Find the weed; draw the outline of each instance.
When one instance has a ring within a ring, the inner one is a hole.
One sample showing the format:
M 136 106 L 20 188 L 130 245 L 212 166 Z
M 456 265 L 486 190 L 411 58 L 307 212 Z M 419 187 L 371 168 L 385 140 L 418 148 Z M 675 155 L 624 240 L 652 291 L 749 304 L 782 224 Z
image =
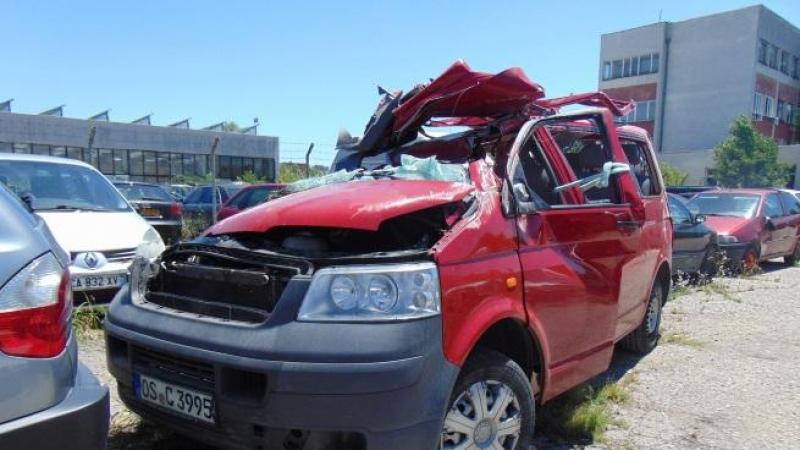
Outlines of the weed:
M 602 442 L 606 431 L 612 424 L 620 427 L 621 423 L 612 417 L 611 404 L 616 403 L 620 404 L 630 401 L 630 395 L 622 384 L 608 382 L 599 388 L 595 388 L 589 384 L 584 384 L 563 394 L 553 401 L 544 406 L 541 417 L 542 423 L 548 430 L 557 434 L 566 439 L 573 440 Z
M 184 240 L 192 240 L 205 230 L 208 226 L 210 222 L 208 217 L 203 213 L 187 213 L 182 216 L 182 227 L 181 238 Z
M 677 333 L 672 332 L 661 335 L 661 342 L 663 343 L 680 345 L 697 348 L 702 347 L 703 343 L 700 341 L 692 338 L 683 333 Z
M 692 292 L 691 288 L 686 284 L 682 282 L 674 284 L 671 290 L 670 295 L 673 300 L 681 297 L 687 295 Z
M 93 301 L 85 301 L 73 310 L 72 317 L 72 322 L 73 330 L 80 339 L 88 336 L 94 331 L 102 329 L 102 322 L 107 311 L 107 306 L 101 306 L 95 305 Z
M 729 286 L 719 281 L 715 281 L 702 286 L 701 291 L 710 296 L 720 296 L 724 299 L 729 300 L 740 302 L 741 300 L 734 295 L 734 291 L 731 290 Z

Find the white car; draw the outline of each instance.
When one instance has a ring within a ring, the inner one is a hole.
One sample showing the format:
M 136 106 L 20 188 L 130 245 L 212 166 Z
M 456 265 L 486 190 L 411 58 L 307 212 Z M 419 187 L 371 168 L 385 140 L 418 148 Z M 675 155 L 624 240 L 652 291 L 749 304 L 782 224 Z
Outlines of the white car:
M 91 299 L 97 302 L 110 301 L 122 285 L 127 284 L 129 267 L 136 255 L 151 258 L 161 253 L 165 247 L 160 235 L 131 206 L 112 184 L 96 169 L 83 162 L 62 158 L 22 154 L 0 154 L 0 181 L 27 203 L 31 209 L 45 221 L 58 242 L 70 255 L 70 273 L 75 301 L 80 302 Z

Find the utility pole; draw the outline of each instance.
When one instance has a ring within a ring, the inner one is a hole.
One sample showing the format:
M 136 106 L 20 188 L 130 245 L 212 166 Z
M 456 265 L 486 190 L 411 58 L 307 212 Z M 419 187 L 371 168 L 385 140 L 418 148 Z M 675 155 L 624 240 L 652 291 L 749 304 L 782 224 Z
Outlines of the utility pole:
M 306 178 L 310 178 L 310 155 L 314 147 L 314 143 L 311 143 L 308 149 L 305 157 L 306 169 Z
M 216 173 L 216 160 L 215 156 L 218 145 L 220 141 L 220 137 L 215 137 L 212 143 L 210 151 L 210 165 L 212 177 L 211 193 L 212 201 L 211 219 L 210 224 L 216 224 L 217 218 L 217 196 Z

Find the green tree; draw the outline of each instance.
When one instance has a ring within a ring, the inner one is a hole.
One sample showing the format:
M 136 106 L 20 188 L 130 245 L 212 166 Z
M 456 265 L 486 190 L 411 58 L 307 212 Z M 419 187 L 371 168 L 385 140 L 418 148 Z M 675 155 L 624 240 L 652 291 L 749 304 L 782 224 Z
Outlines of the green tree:
M 237 181 L 253 184 L 262 183 L 266 182 L 266 178 L 258 175 L 251 171 L 247 171 L 237 177 Z
M 778 161 L 778 146 L 774 140 L 759 133 L 754 127 L 750 119 L 745 116 L 741 116 L 732 123 L 729 137 L 715 148 L 715 167 L 714 176 L 718 183 L 726 187 L 784 187 L 788 181 L 789 165 Z
M 238 132 L 240 129 L 237 123 L 233 121 L 227 121 L 223 122 L 222 127 L 223 131 L 228 132 Z
M 671 165 L 663 161 L 659 163 L 661 172 L 664 182 L 666 186 L 680 186 L 684 185 L 688 177 L 688 173 L 683 172 Z

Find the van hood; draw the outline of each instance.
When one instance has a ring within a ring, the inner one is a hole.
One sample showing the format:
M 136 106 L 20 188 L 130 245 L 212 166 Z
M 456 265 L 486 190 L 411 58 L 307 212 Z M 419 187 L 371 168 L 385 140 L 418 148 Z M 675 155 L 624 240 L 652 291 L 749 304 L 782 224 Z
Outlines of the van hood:
M 288 195 L 247 210 L 220 222 L 206 231 L 206 235 L 217 235 L 250 232 L 265 232 L 275 227 L 286 226 L 298 226 L 355 229 L 376 231 L 383 221 L 416 211 L 462 200 L 475 190 L 472 185 L 442 181 L 400 180 L 366 180 L 327 185 Z
M 737 237 L 741 241 L 749 241 L 755 239 L 758 230 L 757 223 L 755 218 L 747 218 L 724 216 L 706 216 L 706 220 L 704 224 L 714 230 L 720 235 L 732 235 Z
M 101 251 L 132 249 L 138 247 L 150 225 L 134 212 L 105 212 L 79 211 L 42 211 L 37 213 L 46 223 L 59 244 L 68 252 Z

